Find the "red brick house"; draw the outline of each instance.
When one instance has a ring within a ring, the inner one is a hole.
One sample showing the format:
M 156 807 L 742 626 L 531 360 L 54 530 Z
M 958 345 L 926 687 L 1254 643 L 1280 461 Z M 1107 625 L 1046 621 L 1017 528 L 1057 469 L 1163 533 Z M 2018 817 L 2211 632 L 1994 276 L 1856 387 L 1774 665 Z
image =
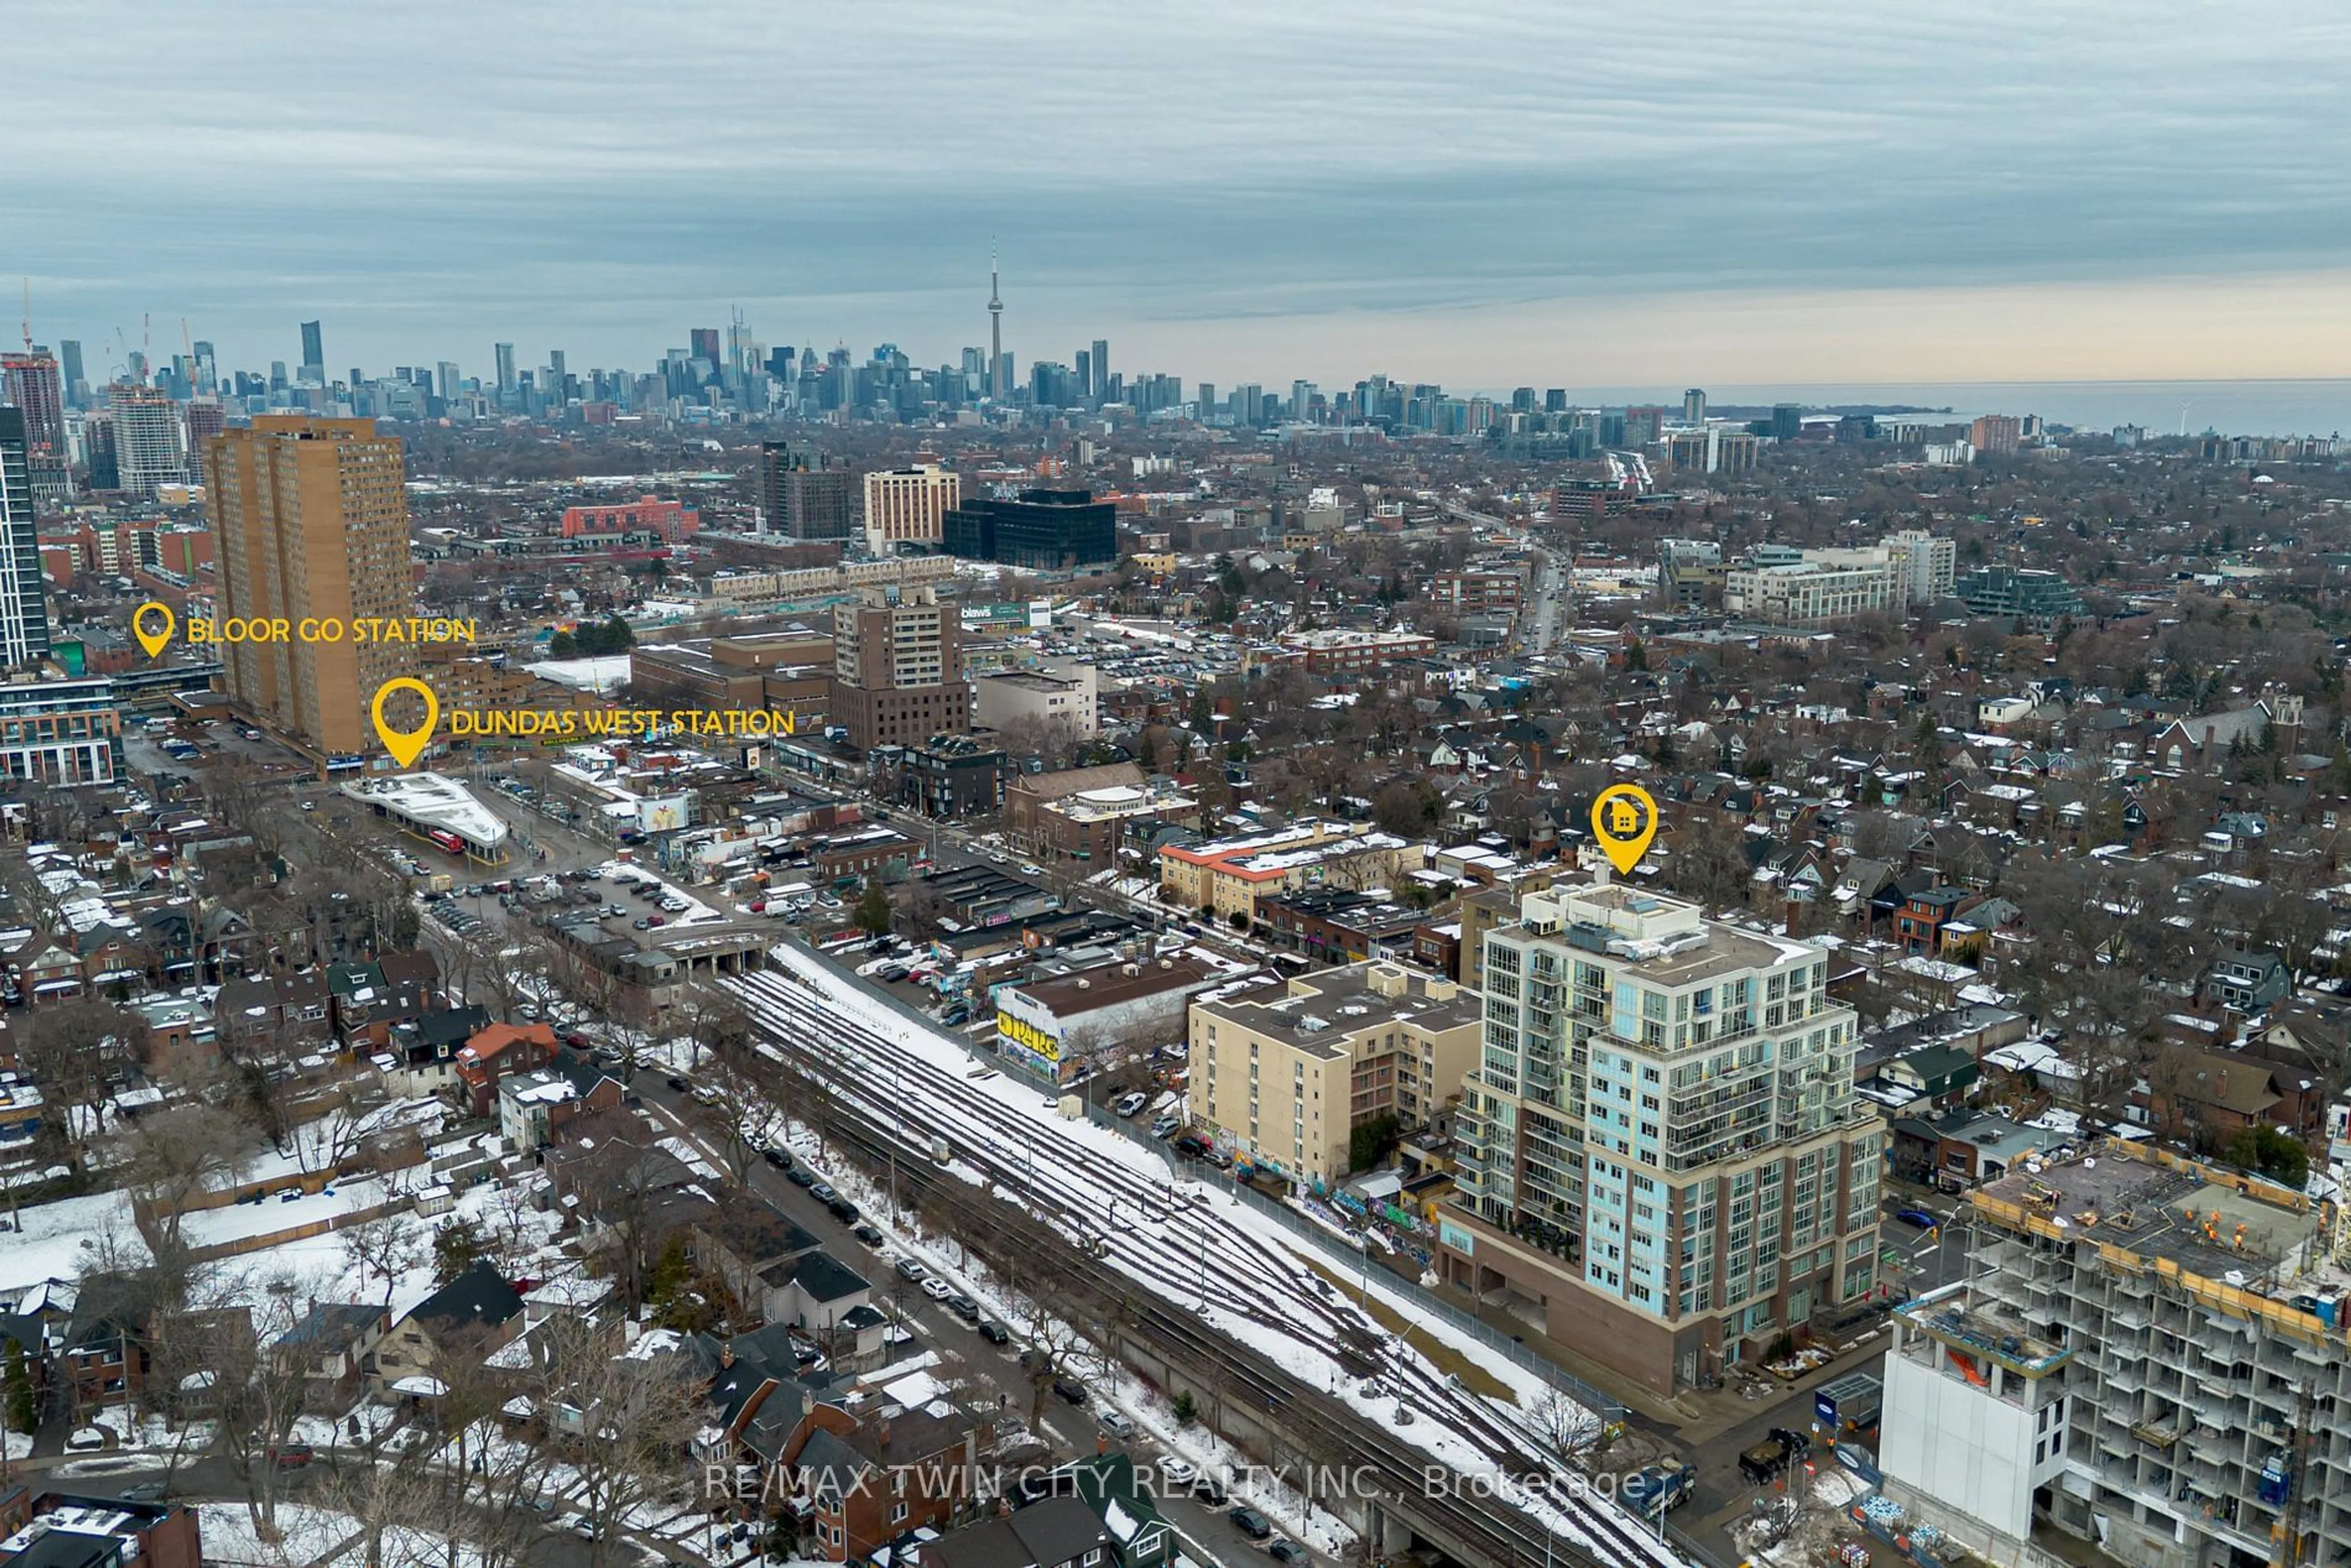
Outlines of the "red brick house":
M 549 1065 L 555 1058 L 559 1041 L 550 1025 L 540 1023 L 520 1026 L 493 1022 L 473 1033 L 455 1057 L 455 1071 L 466 1110 L 477 1118 L 495 1113 L 499 1079 Z

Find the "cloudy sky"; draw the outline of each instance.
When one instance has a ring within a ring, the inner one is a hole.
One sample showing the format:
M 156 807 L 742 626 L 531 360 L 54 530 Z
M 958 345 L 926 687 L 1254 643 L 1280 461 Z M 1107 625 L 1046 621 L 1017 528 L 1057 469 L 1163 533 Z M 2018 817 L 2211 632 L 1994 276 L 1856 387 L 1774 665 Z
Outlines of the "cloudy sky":
M 989 241 L 1004 253 L 1007 342 L 1024 363 L 1109 337 L 1114 366 L 1216 380 L 1348 383 L 1370 371 L 1469 387 L 2342 375 L 2351 352 L 2351 9 L 2335 0 L 1984 5 L 1979 0 L 1658 0 L 1658 4 L 1083 3 L 437 4 L 374 7 L 131 0 L 97 15 L 81 0 L 12 0 L 0 83 L 0 271 L 31 277 L 37 337 L 81 339 L 98 377 L 151 314 L 157 354 L 179 347 L 181 319 L 236 365 L 299 359 L 297 320 L 322 318 L 331 366 L 451 360 L 486 373 L 494 340 L 515 340 L 522 363 L 643 364 L 740 305 L 760 340 L 868 349 L 890 340 L 929 364 L 983 341 Z

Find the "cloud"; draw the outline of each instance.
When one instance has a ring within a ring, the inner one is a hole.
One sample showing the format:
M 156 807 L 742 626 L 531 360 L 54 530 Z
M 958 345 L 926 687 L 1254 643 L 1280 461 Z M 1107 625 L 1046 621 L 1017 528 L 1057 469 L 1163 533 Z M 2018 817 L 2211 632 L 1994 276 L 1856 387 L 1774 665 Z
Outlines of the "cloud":
M 642 363 L 738 302 L 770 341 L 896 340 L 930 363 L 980 338 L 988 240 L 1005 246 L 1008 337 L 1024 357 L 1061 357 L 1095 333 L 1179 342 L 1191 323 L 1260 323 L 1319 366 L 1434 315 L 1566 319 L 1610 298 L 1813 299 L 1802 341 L 1870 340 L 1835 313 L 1888 292 L 2156 285 L 2210 298 L 2333 266 L 2349 243 L 2351 16 L 2314 0 L 2157 7 L 2085 0 L 2002 17 L 1949 0 L 1900 6 L 1733 5 L 1681 0 L 1630 10 L 1529 4 L 1458 7 L 1377 0 L 1134 8 L 1058 1 L 850 5 L 426 5 L 370 10 L 135 2 L 110 17 L 102 56 L 81 5 L 18 0 L 13 27 L 12 178 L 0 195 L 14 260 L 39 277 L 44 335 L 99 339 L 142 312 L 188 319 L 237 363 L 287 356 L 296 318 L 324 315 L 336 363 L 485 358 L 492 338 L 566 347 L 574 363 Z M 1446 357 L 1484 385 L 1539 378 L 1507 329 L 1466 335 Z M 2273 373 L 2302 347 L 2290 327 L 2236 345 L 2238 373 Z M 1751 310 L 1705 310 L 1718 329 L 1761 350 L 1789 336 Z M 2117 332 L 2115 362 L 2147 359 L 2145 333 Z M 1168 363 L 1224 381 L 1274 367 Z

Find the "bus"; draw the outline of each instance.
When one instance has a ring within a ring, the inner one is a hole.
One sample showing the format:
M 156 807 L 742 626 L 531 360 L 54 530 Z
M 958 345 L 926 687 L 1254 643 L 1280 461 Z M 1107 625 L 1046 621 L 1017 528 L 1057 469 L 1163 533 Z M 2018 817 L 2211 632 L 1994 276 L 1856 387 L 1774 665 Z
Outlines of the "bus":
M 436 847 L 453 855 L 464 854 L 466 846 L 464 840 L 454 832 L 440 829 L 428 829 L 425 833 L 427 840 Z

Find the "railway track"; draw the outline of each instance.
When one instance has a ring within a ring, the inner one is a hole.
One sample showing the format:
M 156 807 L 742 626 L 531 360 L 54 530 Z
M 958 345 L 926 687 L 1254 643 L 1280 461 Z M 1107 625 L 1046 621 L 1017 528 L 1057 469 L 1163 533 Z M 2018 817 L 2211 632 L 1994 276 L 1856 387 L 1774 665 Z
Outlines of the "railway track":
M 1144 1173 L 1039 1115 L 1003 1078 L 978 1083 L 874 1027 L 826 988 L 842 982 L 786 969 L 756 972 L 729 980 L 777 1056 L 820 1077 L 831 1095 L 832 1135 L 879 1170 L 894 1164 L 900 1182 L 917 1193 L 942 1180 L 990 1190 L 1073 1241 L 1109 1288 L 1131 1298 L 1135 1282 L 1156 1293 L 1135 1307 L 1134 1327 L 1163 1353 L 1261 1398 L 1265 1418 L 1379 1479 L 1384 1500 L 1407 1525 L 1481 1562 L 1535 1562 L 1687 1568 L 1682 1554 L 1543 1455 L 1536 1434 L 1516 1416 L 1461 1386 L 1343 1297 L 1291 1253 L 1183 1182 Z M 1416 1443 L 1390 1429 L 1374 1402 L 1406 1407 L 1434 1439 Z M 1463 1445 L 1468 1463 L 1447 1463 L 1447 1438 Z M 950 1166 L 934 1164 L 933 1139 L 946 1139 Z

